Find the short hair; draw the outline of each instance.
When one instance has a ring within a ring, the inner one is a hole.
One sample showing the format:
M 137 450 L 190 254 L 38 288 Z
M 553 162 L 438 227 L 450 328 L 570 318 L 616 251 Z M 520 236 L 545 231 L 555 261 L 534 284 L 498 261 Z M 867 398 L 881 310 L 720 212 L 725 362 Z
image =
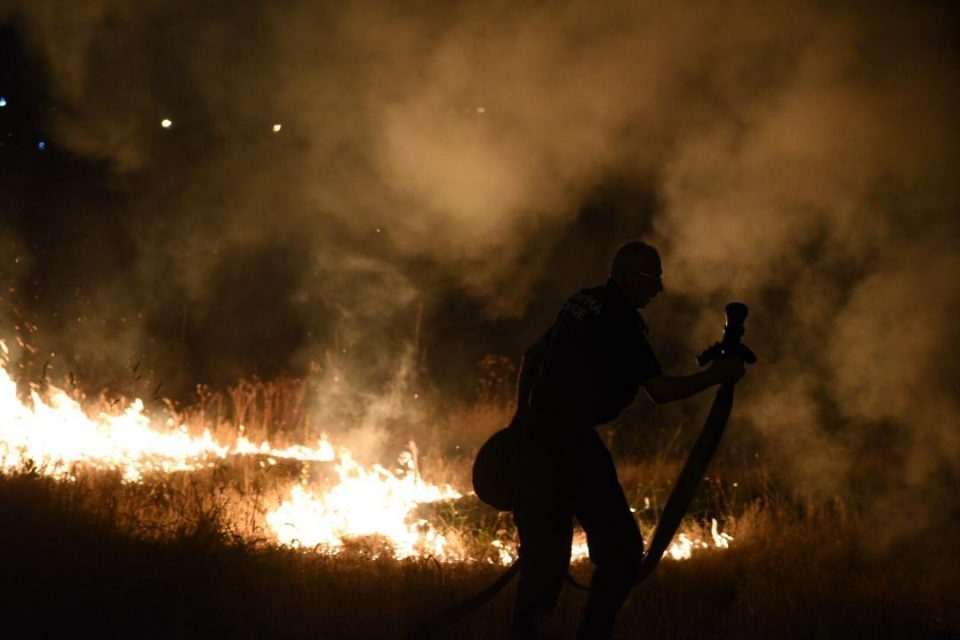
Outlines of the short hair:
M 626 243 L 619 248 L 614 256 L 611 266 L 611 275 L 615 280 L 623 277 L 632 272 L 642 271 L 651 275 L 662 268 L 659 254 L 656 248 L 640 240 L 635 240 Z

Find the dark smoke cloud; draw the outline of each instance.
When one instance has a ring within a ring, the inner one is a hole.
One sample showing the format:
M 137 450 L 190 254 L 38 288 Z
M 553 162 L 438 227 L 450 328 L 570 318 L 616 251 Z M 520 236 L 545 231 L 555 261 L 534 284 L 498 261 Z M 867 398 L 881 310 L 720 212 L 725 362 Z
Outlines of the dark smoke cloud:
M 647 313 L 664 360 L 675 366 L 718 333 L 716 310 L 733 297 L 752 304 L 751 340 L 763 359 L 739 405 L 778 466 L 806 491 L 867 492 L 880 515 L 920 528 L 956 505 L 958 443 L 958 252 L 957 23 L 947 3 L 626 3 L 411 3 L 213 2 L 33 1 L 0 3 L 43 83 L 48 109 L 40 123 L 70 166 L 45 200 L 51 227 L 68 230 L 55 265 L 31 248 L 48 233 L 24 220 L 36 214 L 35 191 L 9 198 L 20 221 L 4 234 L 4 254 L 25 260 L 6 275 L 28 289 L 30 277 L 42 282 L 44 327 L 90 358 L 134 360 L 146 352 L 161 378 L 225 383 L 250 372 L 272 375 L 347 348 L 361 351 L 366 368 L 394 363 L 420 317 L 435 366 L 508 345 L 514 354 L 546 324 L 566 290 L 601 279 L 614 246 L 643 232 L 663 249 L 668 291 Z

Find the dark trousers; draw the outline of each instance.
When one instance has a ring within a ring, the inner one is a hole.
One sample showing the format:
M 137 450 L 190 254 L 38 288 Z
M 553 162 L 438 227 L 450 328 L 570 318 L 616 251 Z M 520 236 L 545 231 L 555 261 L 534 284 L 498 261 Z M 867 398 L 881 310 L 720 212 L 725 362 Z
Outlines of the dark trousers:
M 569 566 L 574 516 L 586 533 L 591 560 L 596 566 L 578 634 L 579 638 L 606 638 L 610 636 L 615 618 L 635 582 L 643 553 L 643 540 L 618 480 L 612 458 L 595 429 L 587 427 L 563 428 L 543 423 L 525 428 L 520 441 L 520 483 L 514 515 L 520 538 L 521 577 L 515 606 L 512 634 L 514 638 L 542 638 L 544 624 L 555 607 Z

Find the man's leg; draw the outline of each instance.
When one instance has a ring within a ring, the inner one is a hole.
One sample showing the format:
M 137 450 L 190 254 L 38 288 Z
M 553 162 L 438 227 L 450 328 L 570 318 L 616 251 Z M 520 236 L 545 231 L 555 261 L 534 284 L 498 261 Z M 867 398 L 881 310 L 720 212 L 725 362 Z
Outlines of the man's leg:
M 582 455 L 579 476 L 582 480 L 577 496 L 576 515 L 587 536 L 591 560 L 596 566 L 578 634 L 579 638 L 594 640 L 610 637 L 615 619 L 635 583 L 643 554 L 643 539 L 618 480 L 612 458 L 597 434 L 591 431 L 591 437 L 585 438 L 581 448 Z
M 512 632 L 512 638 L 537 638 L 543 636 L 544 626 L 555 608 L 569 566 L 573 527 L 575 482 L 573 469 L 575 457 L 569 441 L 569 431 L 559 430 L 553 424 L 531 422 L 519 437 L 519 449 L 524 463 L 521 468 L 514 515 L 520 541 L 520 582 L 517 593 Z
M 572 536 L 572 510 L 559 508 L 545 508 L 541 505 L 530 505 L 528 509 L 518 508 L 514 515 L 520 539 L 520 580 L 516 598 L 511 636 L 516 639 L 539 638 L 557 603 L 569 565 Z

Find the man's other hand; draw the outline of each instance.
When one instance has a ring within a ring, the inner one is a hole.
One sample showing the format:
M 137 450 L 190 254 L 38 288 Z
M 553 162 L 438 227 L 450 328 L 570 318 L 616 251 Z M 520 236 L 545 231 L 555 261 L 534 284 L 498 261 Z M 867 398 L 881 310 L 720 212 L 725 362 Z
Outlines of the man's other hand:
M 743 360 L 737 357 L 724 357 L 714 360 L 709 367 L 694 374 L 683 376 L 656 375 L 643 382 L 644 387 L 651 398 L 658 404 L 684 399 L 701 392 L 716 384 L 735 383 L 744 375 L 745 367 Z
M 720 357 L 713 361 L 708 370 L 709 373 L 716 383 L 720 384 L 729 383 L 735 383 L 741 379 L 745 372 L 745 366 L 743 360 L 738 357 Z

